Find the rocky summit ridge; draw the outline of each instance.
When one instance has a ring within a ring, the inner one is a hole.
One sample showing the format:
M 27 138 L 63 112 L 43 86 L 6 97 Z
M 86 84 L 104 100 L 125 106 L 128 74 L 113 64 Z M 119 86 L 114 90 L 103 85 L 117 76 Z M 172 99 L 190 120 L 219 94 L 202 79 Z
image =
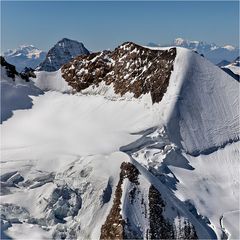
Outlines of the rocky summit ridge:
M 78 56 L 61 68 L 62 76 L 77 92 L 92 87 L 97 88 L 101 82 L 108 86 L 112 84 L 115 93 L 122 96 L 127 93 L 132 93 L 134 97 L 138 98 L 143 94 L 150 93 L 152 98 L 153 103 L 161 101 L 162 97 L 166 90 L 173 67 L 173 63 L 176 56 L 176 48 L 170 48 L 166 50 L 153 50 L 143 47 L 132 42 L 125 42 L 113 51 L 104 51 L 96 53 L 93 53 L 87 56 Z

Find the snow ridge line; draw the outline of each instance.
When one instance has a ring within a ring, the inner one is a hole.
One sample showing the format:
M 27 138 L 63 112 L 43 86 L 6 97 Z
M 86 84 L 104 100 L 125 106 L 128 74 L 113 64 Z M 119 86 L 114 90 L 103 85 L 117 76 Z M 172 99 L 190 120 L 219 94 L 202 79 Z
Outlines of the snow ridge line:
M 195 217 L 186 207 L 183 202 L 182 202 L 155 176 L 149 172 L 146 168 L 139 163 L 130 156 L 129 156 L 131 161 L 143 176 L 164 196 L 172 203 L 172 205 L 176 207 L 182 215 L 187 217 L 194 226 L 196 230 L 198 238 L 201 239 L 217 239 L 217 237 L 213 230 L 208 226 L 203 226 Z
M 197 157 L 201 155 L 208 155 L 213 153 L 214 152 L 224 148 L 228 145 L 234 143 L 239 142 L 240 140 L 240 136 L 235 137 L 237 138 L 231 139 L 230 139 L 222 144 L 223 145 L 215 146 L 214 146 L 210 148 L 206 149 L 202 151 L 189 152 L 182 150 L 187 154 L 191 156 L 196 157 Z

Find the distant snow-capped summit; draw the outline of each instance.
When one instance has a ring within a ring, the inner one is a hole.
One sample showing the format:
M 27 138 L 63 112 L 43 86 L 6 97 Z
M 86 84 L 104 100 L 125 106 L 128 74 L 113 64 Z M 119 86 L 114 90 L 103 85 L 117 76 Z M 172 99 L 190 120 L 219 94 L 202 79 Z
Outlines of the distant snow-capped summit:
M 219 47 L 216 44 L 212 43 L 210 43 L 210 44 L 203 41 L 194 41 L 186 40 L 182 38 L 177 38 L 173 41 L 173 45 L 175 46 L 184 47 L 193 50 L 197 51 L 202 54 L 207 51 L 211 51 L 216 49 Z
M 197 51 L 199 54 L 203 54 L 206 58 L 215 64 L 217 64 L 224 60 L 227 61 L 231 62 L 235 60 L 239 55 L 239 48 L 235 47 L 231 45 L 220 46 L 214 43 L 209 43 L 202 41 L 198 41 L 194 40 L 194 41 L 181 38 L 176 38 L 171 44 L 161 45 L 160 44 L 157 46 L 174 46 L 181 47 L 193 50 L 193 51 Z M 151 47 L 152 45 L 154 43 L 151 43 Z
M 236 48 L 234 46 L 230 45 L 226 45 L 221 48 L 224 48 L 230 51 L 234 51 Z
M 45 59 L 40 65 L 39 69 L 37 70 L 44 71 L 55 71 L 59 69 L 62 65 L 68 62 L 75 57 L 79 55 L 89 55 L 89 52 L 82 43 L 74 40 L 66 39 L 68 38 L 64 38 L 58 42 L 49 50 Z
M 231 45 L 220 46 L 214 43 L 209 43 L 201 41 L 193 41 L 187 40 L 180 38 L 178 38 L 174 40 L 173 45 L 176 46 L 187 48 L 198 52 L 198 53 L 202 54 L 208 59 L 215 64 L 217 64 L 223 60 L 229 61 L 231 62 L 238 57 L 239 53 L 239 49 Z
M 14 50 L 9 50 L 4 53 L 4 58 L 10 63 L 16 66 L 17 71 L 21 72 L 25 67 L 36 68 L 45 58 L 46 57 L 46 53 L 43 51 L 37 48 L 32 45 L 21 45 L 20 47 Z

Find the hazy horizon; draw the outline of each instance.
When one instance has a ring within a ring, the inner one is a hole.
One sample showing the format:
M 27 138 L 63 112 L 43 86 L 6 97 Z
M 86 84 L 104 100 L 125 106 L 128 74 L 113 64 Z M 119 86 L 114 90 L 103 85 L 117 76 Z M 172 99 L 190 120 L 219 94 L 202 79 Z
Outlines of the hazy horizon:
M 175 38 L 179 37 L 190 40 L 198 40 L 223 46 L 227 44 L 239 47 L 239 26 L 238 22 L 239 14 L 239 2 L 234 1 L 220 2 L 182 2 L 178 1 L 174 2 L 79 2 L 45 2 L 23 2 L 1 1 L 1 8 L 2 14 L 1 21 L 2 36 L 1 39 L 1 54 L 9 49 L 15 49 L 22 45 L 33 45 L 42 50 L 47 51 L 58 41 L 64 37 L 82 42 L 90 51 L 97 51 L 105 49 L 112 49 L 126 41 L 131 41 L 141 44 L 147 44 L 151 42 L 163 45 L 171 43 Z

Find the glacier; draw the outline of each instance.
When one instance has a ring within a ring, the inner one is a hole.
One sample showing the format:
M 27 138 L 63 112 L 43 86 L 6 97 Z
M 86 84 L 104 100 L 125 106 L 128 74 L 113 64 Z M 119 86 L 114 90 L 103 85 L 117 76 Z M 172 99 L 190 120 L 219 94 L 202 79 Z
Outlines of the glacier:
M 177 53 L 167 89 L 161 101 L 153 104 L 150 94 L 145 94 L 138 98 L 128 94 L 121 96 L 115 94 L 112 85 L 101 85 L 77 93 L 65 82 L 60 70 L 53 72 L 37 72 L 37 78 L 31 80 L 30 87 L 45 93 L 38 95 L 26 93 L 32 104 L 29 108 L 14 110 L 11 118 L 1 124 L 1 211 L 5 213 L 2 221 L 4 234 L 13 238 L 63 238 L 98 239 L 115 202 L 117 185 L 121 186 L 122 191 L 120 201 L 120 216 L 126 223 L 124 232 L 146 239 L 154 232 L 154 227 L 150 202 L 160 198 L 165 205 L 161 218 L 174 228 L 175 238 L 183 237 L 182 226 L 188 226 L 195 229 L 197 236 L 201 239 L 227 238 L 234 239 L 240 235 L 237 227 L 239 214 L 239 82 L 198 54 L 186 49 L 177 48 Z M 123 163 L 131 164 L 139 171 L 138 184 L 127 177 L 121 183 L 119 173 Z M 15 91 L 10 98 L 2 95 L 4 105 L 9 105 L 14 96 L 25 99 L 25 92 Z M 12 80 L 4 76 L 1 82 L 1 86 Z

